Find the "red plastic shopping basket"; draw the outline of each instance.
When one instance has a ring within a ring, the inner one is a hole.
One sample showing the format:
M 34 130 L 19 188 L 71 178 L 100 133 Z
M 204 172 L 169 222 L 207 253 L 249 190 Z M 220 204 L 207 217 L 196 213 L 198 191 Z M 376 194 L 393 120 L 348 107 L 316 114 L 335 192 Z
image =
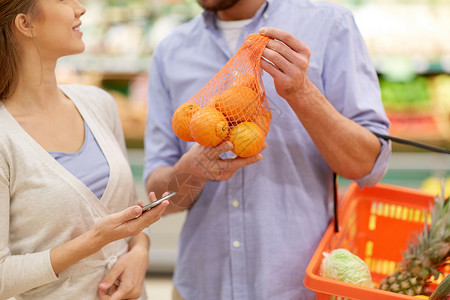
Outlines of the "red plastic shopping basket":
M 425 220 L 429 216 L 428 212 L 433 203 L 434 196 L 413 189 L 384 184 L 378 184 L 372 187 L 359 188 L 356 183 L 352 183 L 349 187 L 339 208 L 340 231 L 336 233 L 332 224 L 328 227 L 307 268 L 304 283 L 307 288 L 316 292 L 316 299 L 338 299 L 342 297 L 348 299 L 374 300 L 385 299 L 418 299 L 413 297 L 385 291 L 374 288 L 369 288 L 321 277 L 319 271 L 324 252 L 329 252 L 338 248 L 345 248 L 365 261 L 369 267 L 375 286 L 387 275 L 393 272 L 397 264 L 402 258 L 402 252 L 407 249 L 412 233 L 422 231 Z

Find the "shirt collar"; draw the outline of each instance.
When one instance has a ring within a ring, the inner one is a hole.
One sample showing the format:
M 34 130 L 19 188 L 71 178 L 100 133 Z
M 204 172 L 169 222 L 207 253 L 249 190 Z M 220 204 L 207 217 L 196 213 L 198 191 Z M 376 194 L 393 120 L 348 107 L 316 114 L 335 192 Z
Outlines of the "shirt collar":
M 211 11 L 204 10 L 202 13 L 203 18 L 205 26 L 206 27 L 214 27 L 215 25 L 215 21 L 217 17 L 215 12 Z M 252 19 L 257 19 L 261 17 L 265 12 L 268 8 L 276 0 L 266 0 L 261 6 L 258 10 L 255 15 Z

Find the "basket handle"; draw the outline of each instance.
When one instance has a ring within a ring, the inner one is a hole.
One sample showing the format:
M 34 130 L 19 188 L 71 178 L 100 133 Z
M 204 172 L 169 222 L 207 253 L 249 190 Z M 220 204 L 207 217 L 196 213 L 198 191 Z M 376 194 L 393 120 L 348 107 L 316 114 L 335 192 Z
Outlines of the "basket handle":
M 400 143 L 408 145 L 413 146 L 427 150 L 445 154 L 450 154 L 450 150 L 448 150 L 444 148 L 440 148 L 424 144 L 409 140 L 399 138 L 381 134 L 372 131 L 372 133 L 376 136 L 385 140 L 390 140 L 394 142 Z
M 381 134 L 371 131 L 374 135 L 385 140 L 391 140 L 391 141 L 408 145 L 443 154 L 450 154 L 450 150 L 444 148 L 440 148 L 428 145 L 413 141 Z M 336 233 L 339 232 L 338 213 L 337 214 L 338 204 L 338 178 L 337 174 L 333 171 L 333 203 L 334 225 L 334 230 Z

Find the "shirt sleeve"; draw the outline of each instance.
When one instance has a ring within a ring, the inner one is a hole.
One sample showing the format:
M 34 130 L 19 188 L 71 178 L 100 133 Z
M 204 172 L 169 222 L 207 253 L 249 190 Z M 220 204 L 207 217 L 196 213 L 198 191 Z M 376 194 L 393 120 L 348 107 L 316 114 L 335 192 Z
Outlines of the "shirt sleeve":
M 337 110 L 342 114 L 370 131 L 387 135 L 390 123 L 387 117 L 382 103 L 378 77 L 364 41 L 350 11 L 344 11 L 337 18 L 329 37 L 327 49 L 324 54 L 324 71 L 323 76 L 325 95 Z M 355 180 L 359 186 L 376 184 L 386 173 L 391 152 L 391 143 L 380 138 L 381 150 L 371 172 L 363 177 Z
M 165 84 L 165 74 L 160 62 L 165 58 L 160 54 L 163 52 L 159 47 L 154 52 L 153 61 L 149 72 L 148 91 L 148 111 L 146 125 L 146 130 L 144 139 L 145 147 L 145 158 L 143 178 L 145 182 L 152 171 L 160 167 L 170 165 L 174 165 L 178 160 L 182 154 L 178 139 L 173 132 L 171 122 L 174 110 L 170 94 Z
M 3 299 L 9 298 L 29 290 L 57 280 L 57 276 L 54 273 L 50 260 L 50 250 L 22 255 L 12 255 L 9 246 L 10 197 L 9 194 L 9 182 L 8 173 L 4 164 L 0 160 L 0 298 Z

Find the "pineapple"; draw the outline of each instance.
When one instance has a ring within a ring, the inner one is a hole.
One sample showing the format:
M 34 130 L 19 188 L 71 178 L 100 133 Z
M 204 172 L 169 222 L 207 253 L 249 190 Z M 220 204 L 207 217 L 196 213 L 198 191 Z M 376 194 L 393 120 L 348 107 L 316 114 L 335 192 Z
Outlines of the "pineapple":
M 398 270 L 384 278 L 380 284 L 378 289 L 394 292 L 411 296 L 425 294 L 427 286 L 431 277 L 438 278 L 439 274 L 438 268 L 442 266 L 450 255 L 450 198 L 444 199 L 444 193 L 445 189 L 443 187 L 441 196 L 436 196 L 434 200 L 434 205 L 431 211 L 431 226 L 425 225 L 423 231 L 415 235 L 415 242 L 410 243 L 407 249 L 403 254 L 403 259 L 399 266 Z

